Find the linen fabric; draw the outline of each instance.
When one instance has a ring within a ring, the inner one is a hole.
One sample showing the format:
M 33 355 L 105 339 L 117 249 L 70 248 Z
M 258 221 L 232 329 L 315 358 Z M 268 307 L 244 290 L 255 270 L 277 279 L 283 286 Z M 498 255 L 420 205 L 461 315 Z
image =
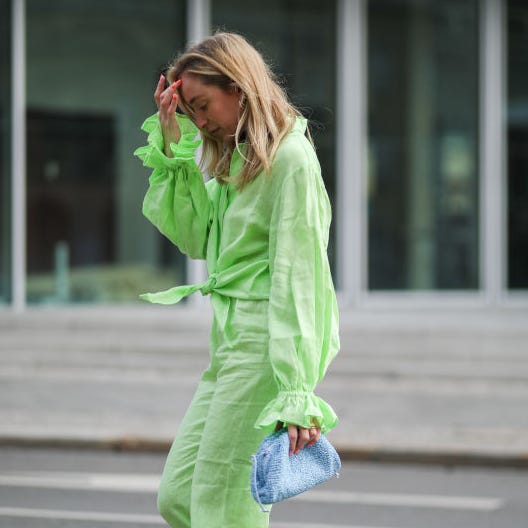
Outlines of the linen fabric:
M 251 492 L 254 499 L 260 505 L 263 512 L 267 512 L 264 506 L 282 501 L 304 492 L 328 480 L 333 476 L 337 476 L 341 466 L 339 455 L 323 434 L 313 446 L 307 446 L 296 454 L 289 455 L 290 442 L 287 429 L 283 429 L 264 438 L 256 454 L 252 456 Z
M 268 354 L 266 325 L 268 308 L 268 301 L 250 301 L 228 298 L 228 309 L 226 325 L 222 325 L 217 319 L 213 319 L 211 342 L 212 358 L 209 366 L 202 376 L 191 404 L 181 424 L 166 461 L 158 492 L 158 510 L 172 528 L 268 528 L 269 515 L 262 513 L 250 492 L 251 456 L 255 452 L 266 433 L 252 426 L 264 406 L 278 394 Z M 249 316 L 253 324 L 247 324 Z
M 313 393 L 339 348 L 337 304 L 326 251 L 331 217 L 330 205 L 314 150 L 305 136 L 306 120 L 299 118 L 278 149 L 269 174 L 262 173 L 242 190 L 237 189 L 236 177 L 242 168 L 244 146 L 232 156 L 229 183 L 221 183 L 214 179 L 205 182 L 194 160 L 200 141 L 196 140 L 197 130 L 187 117 L 177 115 L 182 136 L 179 142 L 170 145 L 174 158 L 164 156 L 164 142 L 158 118 L 155 114 L 144 122 L 142 129 L 148 133 L 148 144 L 134 151 L 146 167 L 153 168 L 143 206 L 144 215 L 183 252 L 193 258 L 205 259 L 209 276 L 203 283 L 175 287 L 163 292 L 144 294 L 141 298 L 154 303 L 172 304 L 197 291 L 210 296 L 213 309 L 213 325 L 210 344 L 211 365 L 204 375 L 168 458 L 159 497 L 178 496 L 186 503 L 170 526 L 241 528 L 263 526 L 262 515 L 251 497 L 249 482 L 251 469 L 250 456 L 278 421 L 310 428 L 315 420 L 324 433 L 335 426 L 337 418 L 331 406 Z M 206 504 L 213 495 L 230 502 L 224 509 L 216 500 L 211 508 Z M 233 521 L 229 520 L 233 509 L 238 510 Z

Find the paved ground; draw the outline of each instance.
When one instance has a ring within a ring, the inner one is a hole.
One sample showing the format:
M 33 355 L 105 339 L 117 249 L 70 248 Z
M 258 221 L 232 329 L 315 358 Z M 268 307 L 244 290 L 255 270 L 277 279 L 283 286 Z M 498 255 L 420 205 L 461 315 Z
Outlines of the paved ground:
M 497 311 L 421 312 L 367 312 L 342 314 L 341 332 L 342 350 L 317 392 L 334 406 L 341 422 L 329 436 L 344 457 L 352 458 L 481 463 L 528 466 L 528 311 L 519 309 Z M 66 444 L 155 448 L 165 449 L 179 424 L 200 374 L 208 361 L 208 331 L 210 316 L 208 309 L 150 308 L 31 310 L 23 315 L 0 312 L 0 443 Z
M 275 528 L 526 528 L 528 516 L 528 492 L 526 471 L 509 468 L 459 467 L 349 462 L 343 462 L 339 479 L 334 478 L 301 495 L 273 506 L 270 527 Z M 155 528 L 166 525 L 156 510 L 156 495 L 166 454 L 95 450 L 0 447 L 0 528 L 94 528 L 98 527 Z

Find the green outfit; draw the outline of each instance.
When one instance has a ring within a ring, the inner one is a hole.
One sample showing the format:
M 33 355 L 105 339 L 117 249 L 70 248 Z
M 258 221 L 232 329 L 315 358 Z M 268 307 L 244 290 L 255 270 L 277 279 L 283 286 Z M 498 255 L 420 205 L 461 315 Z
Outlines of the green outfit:
M 163 137 L 156 114 L 146 120 L 142 127 L 148 134 L 148 145 L 134 152 L 153 171 L 143 207 L 144 215 L 183 252 L 193 258 L 206 259 L 209 279 L 202 283 L 141 296 L 150 302 L 171 304 L 196 291 L 210 295 L 214 315 L 210 341 L 211 359 L 170 451 L 163 474 L 158 501 L 159 510 L 172 527 L 215 528 L 256 528 L 268 526 L 268 518 L 252 499 L 249 486 L 251 457 L 265 435 L 273 430 L 278 421 L 310 427 L 314 418 L 324 433 L 336 425 L 337 418 L 331 407 L 312 392 L 339 349 L 337 304 L 326 251 L 331 217 L 330 206 L 315 152 L 305 136 L 306 120 L 299 118 L 278 149 L 269 175 L 261 174 L 241 191 L 236 188 L 236 181 L 222 184 L 213 179 L 205 183 L 194 159 L 197 130 L 188 118 L 177 115 L 182 135 L 179 143 L 170 145 L 174 158 L 165 157 Z M 241 153 L 234 151 L 229 174 L 236 180 L 243 163 Z

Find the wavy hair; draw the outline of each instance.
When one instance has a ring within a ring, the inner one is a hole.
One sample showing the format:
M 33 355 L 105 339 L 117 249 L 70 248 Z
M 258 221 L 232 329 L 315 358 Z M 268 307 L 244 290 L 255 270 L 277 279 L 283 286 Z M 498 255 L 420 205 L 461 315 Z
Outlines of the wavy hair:
M 226 182 L 229 178 L 230 161 L 235 148 L 240 153 L 244 161 L 237 183 L 240 189 L 250 182 L 263 170 L 268 174 L 271 167 L 272 161 L 281 141 L 294 125 L 295 117 L 302 115 L 289 101 L 287 95 L 258 51 L 243 37 L 234 33 L 219 32 L 192 46 L 175 60 L 166 73 L 170 83 L 180 78 L 185 71 L 199 77 L 204 84 L 217 86 L 227 92 L 235 86 L 241 93 L 238 121 L 233 145 L 226 146 L 221 139 L 214 137 L 203 130 L 201 132 L 203 140 L 202 165 L 207 172 L 221 182 Z M 184 100 L 179 89 L 179 105 L 188 116 L 193 119 L 193 110 Z M 241 150 L 242 142 L 247 146 Z

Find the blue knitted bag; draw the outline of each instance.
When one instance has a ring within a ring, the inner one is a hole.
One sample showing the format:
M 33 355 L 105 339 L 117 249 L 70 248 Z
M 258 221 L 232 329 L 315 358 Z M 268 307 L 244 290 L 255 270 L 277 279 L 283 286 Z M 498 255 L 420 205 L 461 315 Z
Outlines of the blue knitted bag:
M 251 493 L 253 497 L 259 504 L 263 512 L 269 512 L 263 505 L 276 503 L 299 494 L 329 479 L 333 476 L 338 476 L 338 472 L 341 466 L 341 461 L 335 449 L 322 434 L 320 440 L 311 446 L 307 446 L 296 454 L 289 456 L 289 439 L 287 429 L 283 429 L 264 438 L 256 454 L 252 455 Z

